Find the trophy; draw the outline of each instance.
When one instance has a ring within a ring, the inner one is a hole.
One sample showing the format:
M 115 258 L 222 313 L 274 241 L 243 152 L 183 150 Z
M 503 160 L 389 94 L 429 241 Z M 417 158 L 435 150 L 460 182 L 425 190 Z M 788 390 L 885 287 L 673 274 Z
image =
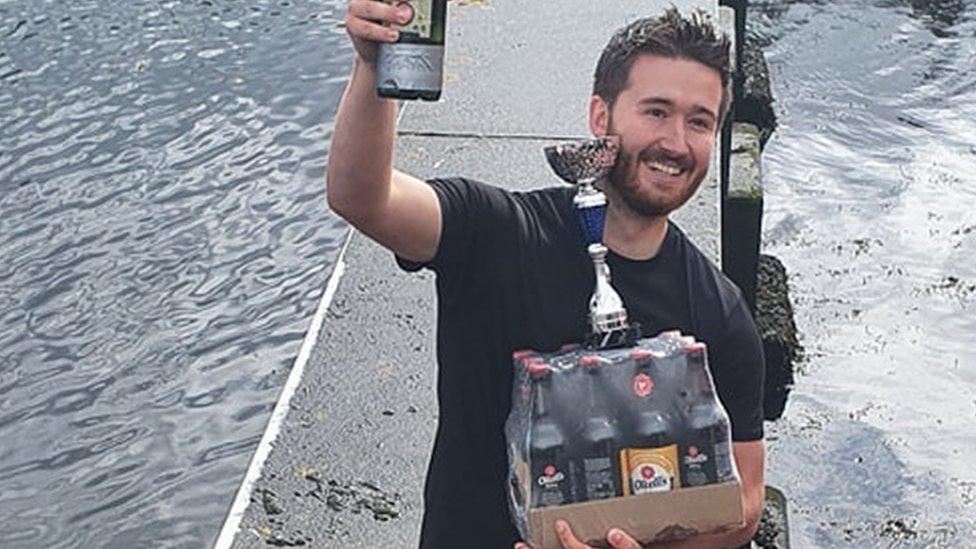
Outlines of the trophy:
M 619 138 L 614 135 L 602 138 L 555 145 L 544 149 L 547 160 L 557 176 L 568 183 L 577 186 L 577 192 L 573 200 L 589 254 L 593 262 L 596 278 L 596 285 L 589 304 L 591 333 L 585 340 L 585 345 L 590 348 L 604 348 L 631 345 L 640 337 L 640 329 L 636 323 L 628 324 L 626 309 L 619 295 L 612 286 L 610 271 L 606 262 L 607 248 L 602 244 L 607 202 L 606 195 L 594 186 L 595 182 L 608 176 L 615 164 L 619 150 Z

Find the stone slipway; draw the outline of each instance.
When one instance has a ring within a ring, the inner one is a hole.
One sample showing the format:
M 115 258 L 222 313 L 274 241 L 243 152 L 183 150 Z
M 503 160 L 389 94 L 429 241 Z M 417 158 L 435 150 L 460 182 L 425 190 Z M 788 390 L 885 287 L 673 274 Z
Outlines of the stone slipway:
M 408 274 L 397 270 L 391 254 L 354 231 L 338 267 L 346 266 L 330 303 L 323 302 L 321 330 L 314 324 L 283 399 L 254 461 L 246 479 L 216 546 L 225 547 L 307 546 L 357 548 L 415 547 L 419 537 L 423 483 L 437 419 L 435 389 L 433 276 L 426 272 Z M 593 70 L 599 53 L 614 29 L 639 16 L 656 13 L 671 2 L 566 0 L 556 3 L 531 0 L 456 0 L 451 7 L 444 98 L 439 104 L 410 103 L 403 106 L 396 166 L 420 177 L 466 175 L 517 190 L 560 183 L 547 167 L 541 149 L 545 144 L 587 135 L 586 110 Z M 719 190 L 716 161 L 711 174 L 691 203 L 675 219 L 712 258 L 719 258 Z M 718 14 L 717 1 L 675 1 L 683 12 L 698 6 Z

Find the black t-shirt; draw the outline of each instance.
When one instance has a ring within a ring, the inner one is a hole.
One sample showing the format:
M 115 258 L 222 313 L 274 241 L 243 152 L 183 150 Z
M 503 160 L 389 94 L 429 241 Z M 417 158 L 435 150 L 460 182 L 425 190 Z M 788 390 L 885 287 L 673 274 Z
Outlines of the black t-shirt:
M 510 519 L 505 489 L 508 468 L 503 426 L 510 408 L 513 375 L 511 353 L 516 349 L 555 350 L 563 344 L 580 341 L 588 329 L 588 303 L 596 280 L 571 201 L 576 189 L 568 186 L 525 192 L 512 192 L 466 179 L 440 179 L 429 181 L 441 203 L 443 221 L 442 236 L 434 260 L 422 265 L 399 260 L 403 269 L 431 268 L 437 275 L 437 336 L 439 424 L 426 482 L 421 548 L 469 547 L 504 548 L 519 539 Z M 676 328 L 707 343 L 711 372 L 722 403 L 730 416 L 734 441 L 758 440 L 763 436 L 762 394 L 764 367 L 761 344 L 753 321 L 738 289 L 700 252 L 674 224 L 670 224 L 660 251 L 650 260 L 636 261 L 608 253 L 612 283 L 624 301 L 630 319 L 639 321 L 645 337 Z

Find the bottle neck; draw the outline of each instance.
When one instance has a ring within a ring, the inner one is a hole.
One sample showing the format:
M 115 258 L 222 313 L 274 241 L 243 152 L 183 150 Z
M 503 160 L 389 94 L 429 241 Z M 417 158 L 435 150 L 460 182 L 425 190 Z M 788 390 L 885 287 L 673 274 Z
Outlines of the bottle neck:
M 534 401 L 535 416 L 539 418 L 547 416 L 548 414 L 547 404 L 545 400 L 546 387 L 544 385 L 549 380 L 546 378 L 540 378 L 533 381 L 535 390 Z
M 588 389 L 588 405 L 591 413 L 591 417 L 598 413 L 600 406 L 598 379 L 599 371 L 594 369 L 595 370 L 588 370 L 587 375 L 588 379 L 587 383 Z

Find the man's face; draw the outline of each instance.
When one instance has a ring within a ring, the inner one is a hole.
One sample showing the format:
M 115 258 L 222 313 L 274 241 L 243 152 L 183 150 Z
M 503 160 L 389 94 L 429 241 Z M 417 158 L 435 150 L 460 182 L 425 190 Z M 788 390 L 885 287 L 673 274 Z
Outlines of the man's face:
M 645 54 L 638 57 L 631 67 L 627 86 L 619 95 L 610 111 L 598 97 L 591 107 L 591 124 L 596 134 L 615 134 L 621 138 L 620 158 L 610 178 L 609 197 L 621 199 L 634 213 L 649 217 L 665 216 L 682 205 L 694 194 L 707 172 L 717 132 L 718 114 L 722 96 L 721 77 L 715 70 L 695 61 L 668 58 Z M 604 119 L 599 114 L 601 102 Z

